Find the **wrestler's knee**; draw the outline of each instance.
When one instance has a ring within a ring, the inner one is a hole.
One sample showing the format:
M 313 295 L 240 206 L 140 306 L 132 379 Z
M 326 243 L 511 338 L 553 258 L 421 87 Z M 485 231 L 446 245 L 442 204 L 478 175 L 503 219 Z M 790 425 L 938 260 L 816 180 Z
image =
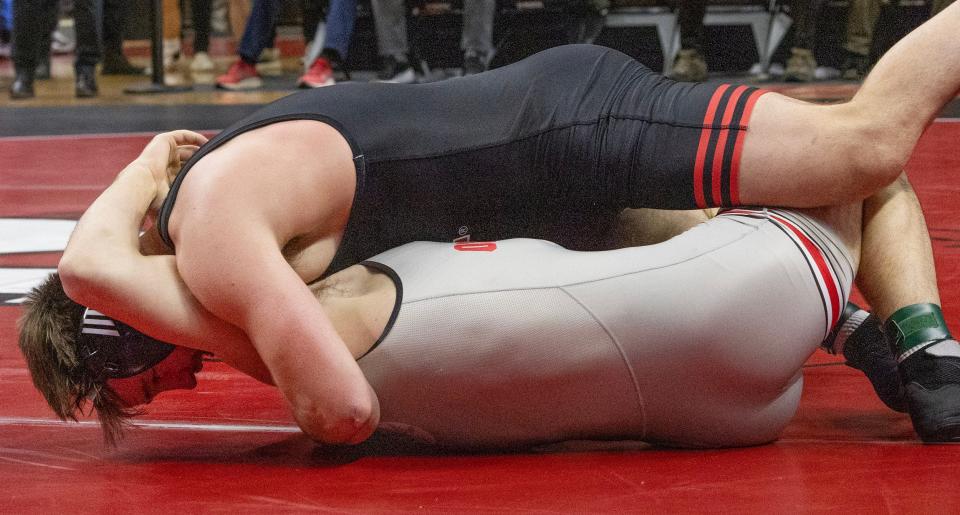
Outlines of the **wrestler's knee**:
M 861 199 L 870 195 L 895 181 L 903 171 L 918 137 L 911 128 L 901 127 L 878 117 L 865 115 L 859 106 L 851 103 L 838 113 L 841 119 L 836 126 L 844 128 L 844 133 L 839 135 L 842 140 L 840 154 L 840 159 L 847 164 L 851 186 L 858 193 L 857 197 Z

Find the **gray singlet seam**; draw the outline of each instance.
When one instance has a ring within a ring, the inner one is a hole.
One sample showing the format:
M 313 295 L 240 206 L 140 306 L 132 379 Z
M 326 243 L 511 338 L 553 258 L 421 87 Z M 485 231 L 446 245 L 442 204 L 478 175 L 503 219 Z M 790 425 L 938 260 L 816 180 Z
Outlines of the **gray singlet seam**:
M 619 341 L 612 333 L 600 318 L 586 305 L 564 287 L 557 288 L 565 294 L 585 311 L 597 324 L 604 332 L 607 336 L 609 340 L 617 350 L 630 376 L 638 405 L 641 418 L 641 434 L 639 439 L 644 439 L 647 435 L 647 417 L 645 404 L 637 376 L 637 375 L 629 360 L 625 351 Z
M 736 243 L 747 237 L 757 234 L 762 226 L 753 226 L 753 231 L 741 235 L 735 239 L 682 260 L 663 265 L 587 280 L 556 285 L 547 285 L 491 289 L 429 296 L 405 300 L 402 305 L 413 304 L 419 302 L 454 297 L 472 295 L 479 295 L 492 293 L 543 290 L 558 288 L 565 288 L 583 285 L 660 270 L 671 268 L 702 257 Z

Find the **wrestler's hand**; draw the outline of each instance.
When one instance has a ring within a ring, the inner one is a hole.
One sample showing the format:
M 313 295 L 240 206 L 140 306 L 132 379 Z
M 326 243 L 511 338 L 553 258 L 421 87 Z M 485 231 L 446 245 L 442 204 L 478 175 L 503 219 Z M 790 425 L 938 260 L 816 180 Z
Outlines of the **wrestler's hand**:
M 156 185 L 156 194 L 150 206 L 151 213 L 158 210 L 169 192 L 171 183 L 179 172 L 183 163 L 196 153 L 200 145 L 207 143 L 207 138 L 200 134 L 185 130 L 177 130 L 156 135 L 146 146 L 134 163 L 144 167 L 149 171 Z

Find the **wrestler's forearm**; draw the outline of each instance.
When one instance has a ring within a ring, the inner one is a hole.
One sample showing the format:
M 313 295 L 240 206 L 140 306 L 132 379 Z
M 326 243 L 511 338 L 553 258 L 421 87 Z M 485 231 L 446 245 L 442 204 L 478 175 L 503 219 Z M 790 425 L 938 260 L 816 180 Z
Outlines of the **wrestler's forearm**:
M 899 308 L 913 304 L 926 303 L 940 304 L 934 260 L 928 232 L 920 205 L 905 175 L 901 175 L 899 179 L 864 202 L 863 223 L 862 257 L 857 283 L 875 313 L 881 320 L 885 320 Z
M 156 193 L 156 185 L 148 170 L 135 161 L 122 171 L 113 182 L 91 205 L 80 219 L 69 240 L 58 267 L 65 290 L 74 301 L 86 305 L 95 305 L 102 301 L 103 289 L 110 286 L 116 270 L 122 269 L 124 263 L 139 252 L 138 234 L 141 224 Z

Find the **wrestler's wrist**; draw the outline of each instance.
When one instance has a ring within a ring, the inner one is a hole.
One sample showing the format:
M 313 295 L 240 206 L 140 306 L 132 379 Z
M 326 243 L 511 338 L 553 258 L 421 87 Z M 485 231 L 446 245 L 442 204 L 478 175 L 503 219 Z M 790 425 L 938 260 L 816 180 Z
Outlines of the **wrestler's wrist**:
M 126 184 L 128 188 L 142 194 L 144 200 L 150 206 L 157 203 L 156 201 L 160 188 L 148 164 L 138 160 L 133 162 L 122 170 L 117 177 L 117 181 L 122 181 Z

